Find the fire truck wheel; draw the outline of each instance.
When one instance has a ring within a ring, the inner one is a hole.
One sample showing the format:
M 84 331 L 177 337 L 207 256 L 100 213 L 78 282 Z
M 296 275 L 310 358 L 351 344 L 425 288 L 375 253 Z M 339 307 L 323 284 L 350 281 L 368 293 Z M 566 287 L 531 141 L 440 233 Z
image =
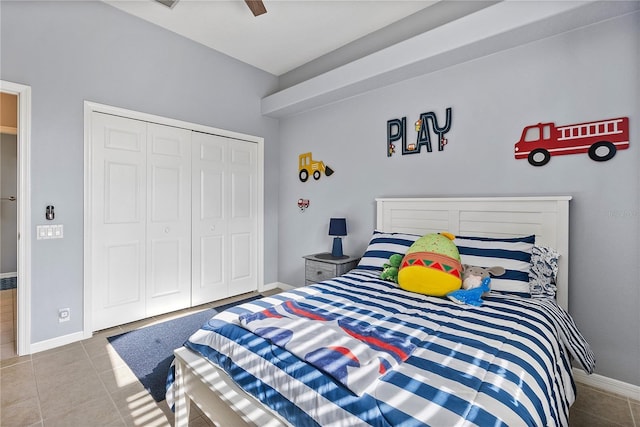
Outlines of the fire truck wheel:
M 548 163 L 550 159 L 550 154 L 547 150 L 541 149 L 535 149 L 529 153 L 528 158 L 529 163 L 534 166 L 542 166 Z
M 309 174 L 307 170 L 306 169 L 302 169 L 299 173 L 299 178 L 302 182 L 306 182 L 308 180 L 309 176 Z
M 592 145 L 589 149 L 588 153 L 590 158 L 595 161 L 605 161 L 609 160 L 615 156 L 617 150 L 614 144 L 610 142 L 606 141 L 601 141 Z
M 321 175 L 320 171 L 317 171 L 317 170 L 313 172 L 313 177 L 315 180 L 319 180 L 321 176 Z

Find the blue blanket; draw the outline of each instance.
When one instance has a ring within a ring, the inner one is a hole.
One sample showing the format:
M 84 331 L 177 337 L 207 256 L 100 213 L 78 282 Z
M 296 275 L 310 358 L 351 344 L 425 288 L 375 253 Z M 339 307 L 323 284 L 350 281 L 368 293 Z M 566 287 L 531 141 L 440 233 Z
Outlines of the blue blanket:
M 451 426 L 455 425 L 528 426 L 568 426 L 569 407 L 575 399 L 571 357 L 588 373 L 595 367 L 593 354 L 568 313 L 549 300 L 524 298 L 508 295 L 490 294 L 480 307 L 459 305 L 447 299 L 430 297 L 404 291 L 392 283 L 380 280 L 375 273 L 355 270 L 338 278 L 276 295 L 220 313 L 200 328 L 185 345 L 210 360 L 226 372 L 237 384 L 294 425 L 315 426 Z M 261 336 L 242 327 L 239 319 L 244 315 L 261 312 L 289 301 L 347 324 L 374 328 L 377 333 L 409 339 L 416 347 L 408 358 L 381 376 L 359 396 L 322 370 Z M 172 385 L 167 394 L 168 403 L 172 400 Z
M 365 326 L 342 319 L 321 308 L 303 305 L 294 301 L 288 301 L 283 304 L 266 309 L 260 312 L 239 316 L 240 324 L 247 329 L 275 344 L 288 350 L 298 357 L 330 375 L 356 394 L 360 396 L 382 375 L 408 358 L 415 348 L 407 336 L 399 336 L 388 331 L 381 331 L 371 326 Z

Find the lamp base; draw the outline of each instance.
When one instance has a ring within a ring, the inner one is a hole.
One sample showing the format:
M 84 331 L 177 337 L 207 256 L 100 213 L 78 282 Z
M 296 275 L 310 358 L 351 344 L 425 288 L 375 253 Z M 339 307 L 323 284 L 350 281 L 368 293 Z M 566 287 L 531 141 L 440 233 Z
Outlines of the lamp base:
M 343 255 L 342 242 L 341 237 L 334 237 L 332 250 L 331 255 L 334 257 L 342 257 Z

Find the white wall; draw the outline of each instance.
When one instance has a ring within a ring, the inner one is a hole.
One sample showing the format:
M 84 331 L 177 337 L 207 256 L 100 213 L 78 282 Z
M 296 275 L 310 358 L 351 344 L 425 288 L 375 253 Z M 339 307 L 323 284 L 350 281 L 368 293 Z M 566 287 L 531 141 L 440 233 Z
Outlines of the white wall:
M 265 248 L 277 247 L 278 171 L 278 121 L 260 116 L 260 99 L 275 89 L 277 82 L 275 77 L 97 1 L 85 2 L 1 1 L 1 79 L 32 86 L 31 206 L 33 226 L 44 223 L 45 206 L 54 204 L 57 224 L 64 224 L 64 238 L 59 240 L 36 240 L 32 240 L 32 342 L 35 343 L 82 331 L 83 278 L 83 104 L 85 100 L 262 137 L 265 141 Z M 265 282 L 277 281 L 277 253 L 265 249 Z M 71 321 L 62 323 L 57 322 L 58 308 L 71 307 Z
M 640 386 L 640 288 L 639 207 L 640 115 L 640 12 L 509 50 L 406 81 L 289 118 L 281 120 L 280 232 L 279 281 L 294 285 L 304 284 L 303 255 L 331 249 L 331 239 L 327 234 L 329 217 L 346 216 L 350 234 L 343 240 L 345 253 L 360 254 L 364 250 L 374 225 L 374 198 L 392 196 L 571 195 L 571 231 L 570 312 L 598 356 L 597 373 Z M 513 147 L 525 126 L 543 121 L 554 121 L 559 125 L 609 118 L 629 115 L 631 124 L 630 149 L 618 152 L 614 159 L 600 163 L 592 161 L 586 154 L 554 157 L 546 166 L 537 168 L 513 157 Z M 435 111 L 442 123 L 447 106 L 453 108 L 453 122 L 445 151 L 403 156 L 386 157 L 386 121 L 407 116 L 409 136 L 416 138 L 412 125 L 422 112 Z M 297 177 L 298 154 L 308 151 L 335 170 L 333 176 L 301 183 Z M 310 208 L 302 214 L 296 206 L 297 198 L 310 198 Z

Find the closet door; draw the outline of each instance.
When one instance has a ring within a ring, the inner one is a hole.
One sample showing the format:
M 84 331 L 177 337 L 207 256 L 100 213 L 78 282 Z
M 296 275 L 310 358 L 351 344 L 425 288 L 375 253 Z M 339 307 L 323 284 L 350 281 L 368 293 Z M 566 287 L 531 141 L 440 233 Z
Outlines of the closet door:
M 229 178 L 228 197 L 229 203 L 228 220 L 229 252 L 231 257 L 229 265 L 229 286 L 232 295 L 244 293 L 257 290 L 257 150 L 257 144 L 244 141 L 233 140 L 228 145 L 228 172 Z
M 146 314 L 146 272 L 145 268 L 146 248 L 146 123 L 95 112 L 92 115 L 92 169 L 91 192 L 92 226 L 92 276 L 93 330 L 98 330 L 143 318 Z
M 257 290 L 257 147 L 254 143 L 213 135 L 193 132 L 192 141 L 192 168 L 193 172 L 192 187 L 192 231 L 192 306 L 252 291 Z
M 191 299 L 191 131 L 183 129 L 149 123 L 147 127 L 147 171 L 146 274 L 147 316 L 154 315 L 189 307 Z

